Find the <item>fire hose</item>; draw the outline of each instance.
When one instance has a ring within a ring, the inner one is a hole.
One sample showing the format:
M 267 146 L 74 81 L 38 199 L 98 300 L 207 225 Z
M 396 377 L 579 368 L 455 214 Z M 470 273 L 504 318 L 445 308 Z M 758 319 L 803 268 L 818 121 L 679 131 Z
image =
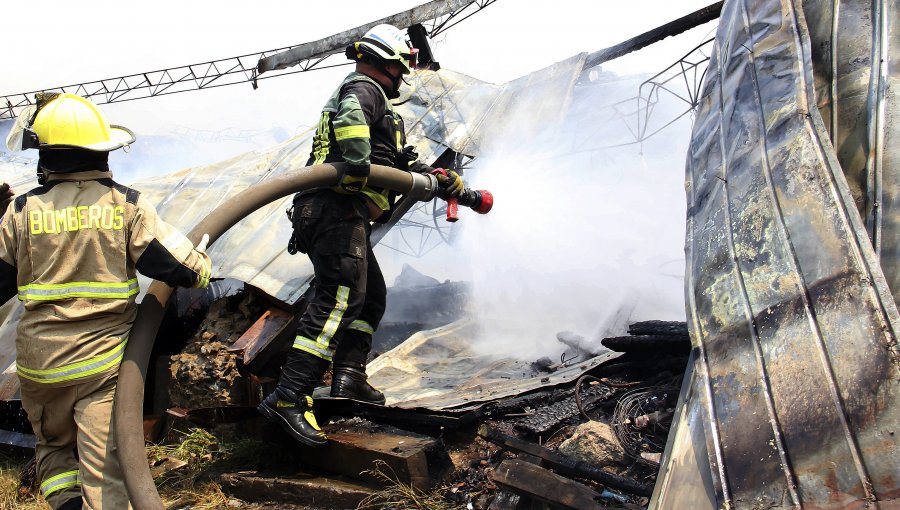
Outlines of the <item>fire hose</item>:
M 174 289 L 160 282 L 154 282 L 149 288 L 140 305 L 120 367 L 113 411 L 118 454 L 130 499 L 134 508 L 142 510 L 164 510 L 150 471 L 145 449 L 143 429 L 143 413 L 144 387 L 151 350 L 169 299 Z M 308 189 L 331 186 L 337 183 L 342 163 L 317 165 L 296 170 L 258 184 L 242 192 L 214 210 L 192 229 L 188 237 L 195 245 L 204 233 L 209 235 L 210 245 L 230 228 L 252 212 L 280 198 Z M 426 174 L 417 174 L 379 165 L 372 165 L 368 184 L 396 191 L 421 201 L 430 201 L 440 191 L 436 177 Z M 491 208 L 479 203 L 475 210 L 483 215 Z

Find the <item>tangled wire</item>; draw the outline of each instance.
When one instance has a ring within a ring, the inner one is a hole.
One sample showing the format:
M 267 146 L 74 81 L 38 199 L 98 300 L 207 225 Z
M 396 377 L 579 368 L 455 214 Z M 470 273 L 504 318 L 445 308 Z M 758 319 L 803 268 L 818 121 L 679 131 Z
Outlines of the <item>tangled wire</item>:
M 627 392 L 619 400 L 613 413 L 612 427 L 622 446 L 629 455 L 637 458 L 642 452 L 659 453 L 663 451 L 669 431 L 679 390 L 678 386 L 666 384 L 647 389 L 638 389 Z

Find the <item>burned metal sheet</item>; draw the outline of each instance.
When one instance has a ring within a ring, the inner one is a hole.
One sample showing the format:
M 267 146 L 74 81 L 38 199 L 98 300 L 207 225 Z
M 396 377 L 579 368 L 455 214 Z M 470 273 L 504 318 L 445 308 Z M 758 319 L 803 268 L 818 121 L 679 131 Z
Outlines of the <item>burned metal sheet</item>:
M 809 34 L 800 0 L 786 2 L 734 0 L 724 6 L 689 150 L 686 183 L 688 204 L 686 293 L 692 342 L 697 353 L 695 393 L 700 395 L 683 414 L 677 437 L 696 408 L 702 410 L 717 508 L 855 508 L 900 497 L 900 454 L 895 433 L 900 423 L 900 395 L 896 335 L 900 326 L 896 306 L 816 104 Z M 666 488 L 680 475 L 679 467 L 671 462 L 659 484 Z M 680 508 L 674 498 L 662 498 L 656 508 Z
M 719 462 L 712 463 L 707 448 L 706 404 L 710 401 L 705 397 L 708 384 L 702 373 L 695 372 L 694 367 L 704 368 L 697 364 L 696 349 L 689 360 L 671 429 L 663 457 L 664 461 L 659 472 L 653 496 L 648 507 L 654 509 L 669 508 L 673 509 L 714 510 L 722 507 L 716 504 L 717 488 L 713 471 Z
M 478 354 L 472 343 L 476 325 L 469 321 L 459 321 L 442 327 L 417 333 L 395 348 L 377 358 L 367 366 L 367 372 L 373 385 L 384 390 L 388 405 L 406 409 L 419 408 L 435 410 L 467 410 L 476 408 L 485 402 L 524 393 L 535 389 L 573 382 L 584 373 L 608 361 L 620 357 L 621 353 L 607 353 L 563 367 L 551 374 L 540 371 L 529 362 Z
M 900 177 L 898 139 L 900 132 L 900 101 L 897 96 L 900 85 L 900 34 L 898 30 L 900 4 L 894 1 L 843 0 L 830 3 L 803 1 L 803 11 L 808 26 L 817 101 L 824 123 L 857 208 L 864 219 L 866 228 L 896 302 L 900 303 Z

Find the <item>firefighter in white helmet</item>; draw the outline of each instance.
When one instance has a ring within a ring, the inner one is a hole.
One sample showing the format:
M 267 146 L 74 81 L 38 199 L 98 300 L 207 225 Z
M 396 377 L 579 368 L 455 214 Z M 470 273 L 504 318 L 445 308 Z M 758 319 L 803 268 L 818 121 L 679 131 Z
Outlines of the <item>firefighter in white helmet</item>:
M 130 509 L 130 505 L 116 451 L 111 414 L 118 369 L 136 313 L 137 271 L 173 286 L 205 287 L 210 280 L 211 261 L 205 253 L 206 237 L 195 247 L 184 235 L 160 219 L 155 209 L 138 191 L 115 182 L 107 164 L 108 153 L 136 140 L 130 130 L 109 124 L 100 110 L 86 99 L 69 93 L 39 94 L 35 105 L 26 109 L 18 118 L 6 141 L 11 150 L 38 149 L 39 187 L 16 197 L 5 211 L 0 224 L 0 304 L 15 295 L 25 306 L 17 329 L 17 371 L 21 388 L 21 401 L 37 437 L 36 458 L 41 493 L 53 509 Z
M 401 31 L 394 26 L 383 24 L 372 27 L 359 41 L 347 46 L 346 56 L 356 62 L 356 69 L 342 81 L 323 108 L 307 165 L 336 162 L 346 163 L 337 187 L 305 191 L 295 196 L 292 211 L 293 233 L 287 251 L 308 253 L 315 272 L 315 293 L 299 320 L 295 339 L 276 388 L 259 406 L 259 411 L 271 421 L 278 423 L 295 439 L 310 446 L 322 446 L 328 440 L 316 422 L 313 412 L 312 391 L 333 361 L 331 396 L 348 398 L 379 404 L 386 402 L 383 394 L 368 383 L 365 367 L 374 334 L 385 310 L 386 286 L 369 238 L 371 231 L 370 221 L 385 222 L 390 218 L 395 198 L 393 192 L 366 184 L 371 163 L 420 172 L 434 170 L 414 161 L 417 157 L 411 147 L 405 147 L 406 137 L 402 117 L 392 109 L 391 99 L 398 98 L 401 81 L 415 66 L 417 50 L 410 47 Z M 462 179 L 452 171 L 450 177 L 439 175 L 449 195 L 456 196 L 464 187 Z

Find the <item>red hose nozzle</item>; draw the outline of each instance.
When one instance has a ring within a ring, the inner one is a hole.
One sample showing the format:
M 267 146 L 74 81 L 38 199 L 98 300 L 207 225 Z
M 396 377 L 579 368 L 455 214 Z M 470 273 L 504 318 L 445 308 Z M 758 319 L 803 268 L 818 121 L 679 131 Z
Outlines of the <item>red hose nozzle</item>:
M 492 208 L 494 199 L 492 193 L 486 190 L 479 190 L 475 192 L 481 194 L 481 202 L 479 205 L 472 207 L 474 211 L 480 214 L 487 214 Z
M 468 207 L 480 214 L 486 214 L 492 209 L 493 203 L 493 196 L 488 190 L 479 190 L 465 189 L 458 198 L 459 205 Z
M 472 209 L 479 214 L 486 214 L 492 209 L 493 203 L 493 196 L 488 190 L 474 190 L 466 188 L 462 192 L 458 197 L 447 197 L 445 190 L 438 192 L 438 197 L 446 199 L 447 203 L 447 222 L 454 222 L 458 220 L 458 206 L 461 205 Z M 447 176 L 448 172 L 443 169 L 439 168 L 432 171 L 432 173 Z

